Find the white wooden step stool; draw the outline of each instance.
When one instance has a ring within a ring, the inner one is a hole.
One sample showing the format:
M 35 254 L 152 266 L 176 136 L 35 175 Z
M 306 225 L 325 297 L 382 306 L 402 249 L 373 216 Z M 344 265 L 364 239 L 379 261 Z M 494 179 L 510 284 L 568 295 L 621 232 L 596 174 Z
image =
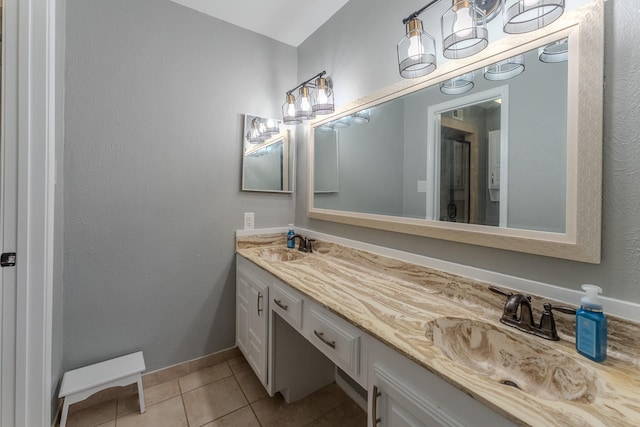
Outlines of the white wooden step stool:
M 70 405 L 83 400 L 97 392 L 111 387 L 128 385 L 137 382 L 140 410 L 140 414 L 145 412 L 143 388 L 140 373 L 146 369 L 142 351 L 134 353 L 66 372 L 63 377 L 59 394 L 59 398 L 64 397 L 64 401 L 60 427 L 65 427 Z

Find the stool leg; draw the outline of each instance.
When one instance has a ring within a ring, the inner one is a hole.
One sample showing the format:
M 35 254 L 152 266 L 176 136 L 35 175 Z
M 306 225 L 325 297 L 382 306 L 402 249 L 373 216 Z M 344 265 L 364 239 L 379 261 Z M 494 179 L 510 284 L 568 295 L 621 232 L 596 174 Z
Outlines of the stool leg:
M 142 383 L 141 376 L 138 376 L 138 378 L 137 382 L 139 399 L 140 413 L 144 413 L 145 411 L 144 395 Z
M 63 406 L 60 424 L 60 427 L 65 427 L 66 425 L 68 414 L 69 406 L 68 399 L 65 398 L 65 400 Z

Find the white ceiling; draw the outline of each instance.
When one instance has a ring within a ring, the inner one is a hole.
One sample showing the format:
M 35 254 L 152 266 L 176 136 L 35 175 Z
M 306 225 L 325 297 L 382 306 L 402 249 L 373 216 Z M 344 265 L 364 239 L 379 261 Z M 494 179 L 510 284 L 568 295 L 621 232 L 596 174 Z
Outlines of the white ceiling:
M 325 0 L 319 1 L 283 0 L 170 0 L 174 2 L 263 35 L 293 46 L 297 47 L 310 35 L 339 10 L 349 0 Z

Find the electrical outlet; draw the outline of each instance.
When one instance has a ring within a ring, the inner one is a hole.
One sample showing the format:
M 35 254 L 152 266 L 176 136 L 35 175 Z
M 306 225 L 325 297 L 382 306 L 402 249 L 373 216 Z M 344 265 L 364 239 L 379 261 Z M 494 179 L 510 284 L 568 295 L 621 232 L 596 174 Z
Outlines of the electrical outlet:
M 417 185 L 417 192 L 422 193 L 426 193 L 427 189 L 427 187 L 426 180 L 418 180 Z
M 245 212 L 244 215 L 244 230 L 250 230 L 254 229 L 255 221 L 255 214 L 253 213 Z

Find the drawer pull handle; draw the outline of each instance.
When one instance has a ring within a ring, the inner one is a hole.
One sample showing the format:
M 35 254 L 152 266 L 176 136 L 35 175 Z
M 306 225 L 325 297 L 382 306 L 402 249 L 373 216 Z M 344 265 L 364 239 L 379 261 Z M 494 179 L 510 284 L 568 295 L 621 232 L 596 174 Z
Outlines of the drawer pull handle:
M 375 384 L 373 387 L 373 392 L 372 413 L 372 419 L 375 425 L 379 424 L 382 420 L 377 415 L 377 401 L 381 394 L 378 388 Z
M 333 349 L 337 348 L 336 347 L 336 345 L 335 341 L 329 341 L 324 338 L 324 334 L 315 330 L 314 329 L 314 333 L 316 337 L 317 337 L 324 343 Z
M 287 309 L 288 311 L 288 305 L 283 304 L 280 300 L 273 299 L 274 303 L 281 308 L 286 311 Z

